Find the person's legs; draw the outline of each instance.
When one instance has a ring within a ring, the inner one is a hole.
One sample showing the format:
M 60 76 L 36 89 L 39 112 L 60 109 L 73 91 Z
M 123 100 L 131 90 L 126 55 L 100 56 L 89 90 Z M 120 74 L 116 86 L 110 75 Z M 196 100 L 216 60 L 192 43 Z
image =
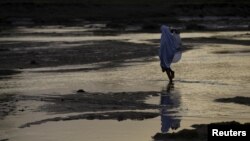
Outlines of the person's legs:
M 166 69 L 166 73 L 169 79 L 169 82 L 172 83 L 172 79 L 171 70 L 172 69 L 168 68 Z
M 161 66 L 162 72 L 165 72 L 166 69 L 162 67 Z
M 170 69 L 172 80 L 175 76 L 175 72 L 170 68 Z

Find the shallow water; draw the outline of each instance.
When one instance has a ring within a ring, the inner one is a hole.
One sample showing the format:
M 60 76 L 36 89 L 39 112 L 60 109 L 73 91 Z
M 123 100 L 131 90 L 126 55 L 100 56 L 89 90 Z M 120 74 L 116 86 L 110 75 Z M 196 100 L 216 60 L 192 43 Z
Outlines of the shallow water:
M 46 140 L 87 140 L 96 141 L 125 140 L 150 141 L 152 136 L 156 133 L 161 131 L 162 119 L 167 120 L 163 122 L 177 122 L 181 126 L 177 129 L 189 128 L 193 124 L 197 124 L 214 122 L 235 120 L 241 122 L 250 122 L 250 106 L 231 103 L 224 103 L 214 102 L 215 99 L 239 96 L 249 97 L 250 85 L 250 66 L 249 62 L 250 58 L 249 52 L 242 53 L 236 51 L 249 49 L 249 46 L 240 45 L 218 44 L 211 44 L 197 45 L 195 48 L 184 53 L 181 62 L 172 65 L 176 75 L 172 88 L 167 92 L 167 78 L 165 74 L 161 72 L 159 65 L 158 56 L 154 57 L 153 61 L 145 62 L 143 58 L 127 60 L 119 67 L 114 67 L 94 70 L 101 65 L 110 62 L 105 62 L 81 65 L 70 65 L 64 66 L 29 69 L 22 69 L 22 73 L 10 76 L 11 78 L 0 79 L 1 94 L 7 93 L 12 94 L 37 95 L 65 94 L 74 93 L 79 89 L 83 89 L 90 92 L 112 92 L 159 91 L 161 96 L 150 98 L 145 102 L 164 105 L 164 101 L 170 102 L 169 106 L 163 107 L 157 112 L 161 113 L 162 117 L 141 121 L 133 121 L 129 120 L 121 122 L 110 120 L 105 121 L 95 120 L 94 121 L 84 120 L 51 122 L 22 129 L 16 128 L 25 123 L 39 120 L 55 116 L 64 116 L 62 115 L 50 115 L 40 112 L 33 112 L 37 107 L 44 103 L 32 102 L 16 103 L 20 108 L 26 105 L 33 105 L 33 108 L 25 112 L 19 112 L 14 115 L 10 115 L 1 121 L 0 132 L 1 139 L 7 138 L 11 141 Z M 155 39 L 159 39 L 160 34 L 142 33 L 136 34 L 123 34 L 116 36 L 108 36 L 52 37 L 40 36 L 30 38 L 30 36 L 12 37 L 1 37 L 0 41 L 67 41 L 71 42 L 80 41 L 119 40 L 138 43 L 151 43 L 147 40 Z M 215 37 L 222 36 L 225 38 L 237 35 L 249 33 L 247 32 L 203 32 L 201 33 L 183 33 L 182 38 Z M 43 27 L 46 29 L 23 30 L 27 32 L 73 32 L 79 28 L 61 30 Z M 71 71 L 63 72 L 59 70 L 76 70 L 86 68 L 94 68 L 90 71 Z M 233 51 L 234 53 L 217 54 L 216 51 Z M 173 111 L 172 115 L 167 113 Z M 170 128 L 168 132 L 173 132 Z

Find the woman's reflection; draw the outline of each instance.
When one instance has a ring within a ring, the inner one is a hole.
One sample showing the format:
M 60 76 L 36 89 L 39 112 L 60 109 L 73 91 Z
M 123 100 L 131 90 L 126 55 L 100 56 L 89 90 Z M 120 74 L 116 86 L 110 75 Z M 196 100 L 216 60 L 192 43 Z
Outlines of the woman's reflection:
M 175 130 L 180 127 L 180 119 L 175 119 L 173 116 L 169 115 L 169 111 L 171 108 L 175 108 L 179 107 L 180 100 L 179 95 L 179 94 L 173 91 L 174 89 L 174 85 L 173 83 L 169 83 L 167 86 L 167 89 L 162 91 L 161 96 L 160 103 L 161 107 L 160 111 L 161 117 L 161 129 L 162 133 L 167 133 L 170 129 Z

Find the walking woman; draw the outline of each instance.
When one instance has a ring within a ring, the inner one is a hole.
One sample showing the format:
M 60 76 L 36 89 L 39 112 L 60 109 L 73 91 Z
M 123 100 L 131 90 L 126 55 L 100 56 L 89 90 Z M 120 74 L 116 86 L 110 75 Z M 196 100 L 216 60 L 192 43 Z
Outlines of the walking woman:
M 162 69 L 162 72 L 166 72 L 167 75 L 169 79 L 169 82 L 172 83 L 174 76 L 175 78 L 175 73 L 171 68 L 171 63 L 177 62 L 179 61 L 181 57 L 181 53 L 180 49 L 181 45 L 181 40 L 179 34 L 179 32 L 175 29 L 171 29 L 167 26 L 163 25 L 161 27 L 161 32 L 162 32 L 161 36 L 160 47 L 159 55 L 160 59 L 160 65 Z

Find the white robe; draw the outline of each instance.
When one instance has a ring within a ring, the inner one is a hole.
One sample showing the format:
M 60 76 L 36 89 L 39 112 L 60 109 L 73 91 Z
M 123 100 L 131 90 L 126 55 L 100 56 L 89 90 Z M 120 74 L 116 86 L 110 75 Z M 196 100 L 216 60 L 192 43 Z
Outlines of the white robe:
M 159 58 L 160 56 L 160 64 L 163 69 L 171 68 L 170 67 L 170 66 L 172 62 L 176 52 L 177 52 L 177 48 L 179 47 L 177 39 L 176 39 L 170 31 L 169 27 L 168 27 L 164 25 L 162 26 L 161 27 L 161 32 L 162 30 L 160 45 Z

